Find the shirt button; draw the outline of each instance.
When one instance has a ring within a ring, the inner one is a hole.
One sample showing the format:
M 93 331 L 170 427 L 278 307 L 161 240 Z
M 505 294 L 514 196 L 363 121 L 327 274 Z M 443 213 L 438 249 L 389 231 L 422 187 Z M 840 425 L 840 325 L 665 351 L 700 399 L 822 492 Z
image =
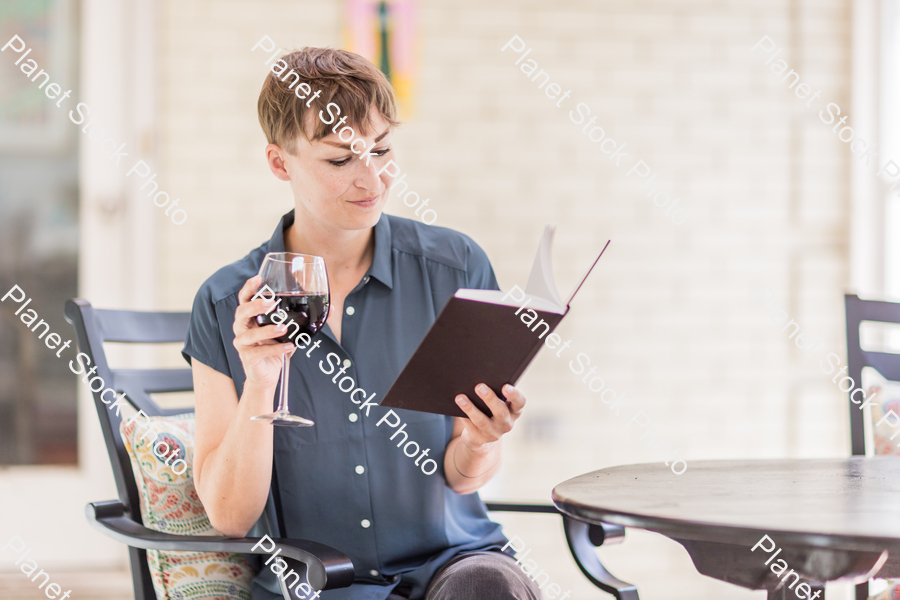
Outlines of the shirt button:
M 363 282 L 363 283 L 367 283 L 369 281 L 369 277 L 368 275 L 364 277 Z
M 349 305 L 346 309 L 347 316 L 348 315 L 352 315 L 356 312 L 355 311 L 354 307 L 350 306 Z
M 363 466 L 359 465 L 355 467 L 355 471 L 356 473 L 361 475 L 362 474 L 365 472 L 365 468 Z
M 343 366 L 348 369 L 351 365 L 352 364 L 350 360 L 349 359 L 345 359 L 343 362 Z
M 355 413 L 350 413 L 348 416 L 348 417 L 350 421 L 355 423 L 358 419 L 358 415 Z
M 363 519 L 361 522 L 361 526 L 364 528 L 368 528 L 371 526 L 371 522 L 367 519 Z
M 373 569 L 369 571 L 371 576 L 376 577 L 380 575 L 379 571 Z

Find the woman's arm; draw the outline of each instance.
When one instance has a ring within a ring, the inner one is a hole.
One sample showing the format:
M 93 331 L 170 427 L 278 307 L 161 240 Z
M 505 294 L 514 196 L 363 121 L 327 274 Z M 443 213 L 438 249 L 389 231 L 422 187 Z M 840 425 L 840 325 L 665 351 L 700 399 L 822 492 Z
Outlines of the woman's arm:
M 470 419 L 456 418 L 451 439 L 446 448 L 444 460 L 444 471 L 448 486 L 457 493 L 464 494 L 475 492 L 492 479 L 500 468 L 503 436 L 511 430 L 524 409 L 525 397 L 515 388 L 507 383 L 502 390 L 507 400 L 503 402 L 487 385 L 479 384 L 475 391 L 491 410 L 493 417 L 488 417 L 463 395 L 457 396 L 456 402 Z
M 191 361 L 194 381 L 196 425 L 195 429 L 194 478 L 195 486 L 213 527 L 225 535 L 239 537 L 247 533 L 263 512 L 270 487 L 273 452 L 273 425 L 264 421 L 251 421 L 249 417 L 271 411 L 281 365 L 281 354 L 291 355 L 296 348 L 293 343 L 281 344 L 271 339 L 283 334 L 284 329 L 273 325 L 258 327 L 253 317 L 270 309 L 274 304 L 261 298 L 250 300 L 262 281 L 259 277 L 249 279 L 238 295 L 240 303 L 235 315 L 235 344 L 247 376 L 239 403 L 232 379 L 195 359 Z

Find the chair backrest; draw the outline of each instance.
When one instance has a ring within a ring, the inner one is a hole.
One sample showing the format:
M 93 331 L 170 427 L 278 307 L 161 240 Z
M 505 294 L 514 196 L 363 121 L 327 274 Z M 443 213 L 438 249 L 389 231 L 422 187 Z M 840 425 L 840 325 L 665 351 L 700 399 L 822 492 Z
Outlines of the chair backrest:
M 860 341 L 860 324 L 865 321 L 900 324 L 900 303 L 863 300 L 855 295 L 846 294 L 845 298 L 848 356 L 848 374 L 858 386 L 862 387 L 862 369 L 867 366 L 875 369 L 885 378 L 892 381 L 900 381 L 900 354 L 861 350 Z M 850 402 L 851 443 L 853 455 L 865 455 L 864 412 L 858 409 L 860 405 Z
M 187 334 L 190 312 L 144 312 L 94 309 L 88 301 L 75 299 L 67 301 L 65 311 L 67 320 L 75 326 L 79 351 L 89 358 L 88 369 L 96 367 L 95 376 L 99 376 L 105 384 L 101 390 L 92 393 L 113 472 L 120 501 L 126 506 L 130 517 L 137 522 L 142 524 L 139 495 L 129 457 L 119 431 L 120 423 L 125 415 L 101 400 L 102 389 L 110 388 L 119 393 L 124 392 L 126 401 L 137 410 L 142 410 L 149 416 L 160 416 L 189 413 L 192 409 L 164 410 L 151 399 L 150 393 L 185 392 L 194 389 L 191 368 L 171 369 L 110 369 L 103 346 L 104 342 L 115 342 L 149 344 L 183 342 Z M 135 548 L 130 549 L 136 600 L 150 600 L 155 598 L 146 558 L 146 551 Z

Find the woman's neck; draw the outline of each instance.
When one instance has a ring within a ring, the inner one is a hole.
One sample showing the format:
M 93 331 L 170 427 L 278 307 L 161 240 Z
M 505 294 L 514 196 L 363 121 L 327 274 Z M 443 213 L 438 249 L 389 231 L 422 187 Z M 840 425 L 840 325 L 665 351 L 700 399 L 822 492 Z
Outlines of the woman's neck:
M 285 251 L 313 255 L 324 257 L 329 278 L 343 279 L 344 276 L 355 276 L 361 271 L 367 271 L 374 257 L 374 228 L 355 231 L 351 231 L 317 227 L 315 223 L 310 221 L 295 219 L 294 223 L 284 233 Z

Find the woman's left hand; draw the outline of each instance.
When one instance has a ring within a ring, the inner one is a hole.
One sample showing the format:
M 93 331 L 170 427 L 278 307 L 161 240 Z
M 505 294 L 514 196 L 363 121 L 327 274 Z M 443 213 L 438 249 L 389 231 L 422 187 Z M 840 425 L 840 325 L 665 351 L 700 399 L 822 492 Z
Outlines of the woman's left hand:
M 515 422 L 521 415 L 526 402 L 524 395 L 512 385 L 506 383 L 501 390 L 505 397 L 505 401 L 501 399 L 485 384 L 481 383 L 475 387 L 475 392 L 484 402 L 494 415 L 490 418 L 476 406 L 462 393 L 455 398 L 457 404 L 469 418 L 463 420 L 465 429 L 461 435 L 461 440 L 470 451 L 485 453 L 505 434 L 512 430 Z

